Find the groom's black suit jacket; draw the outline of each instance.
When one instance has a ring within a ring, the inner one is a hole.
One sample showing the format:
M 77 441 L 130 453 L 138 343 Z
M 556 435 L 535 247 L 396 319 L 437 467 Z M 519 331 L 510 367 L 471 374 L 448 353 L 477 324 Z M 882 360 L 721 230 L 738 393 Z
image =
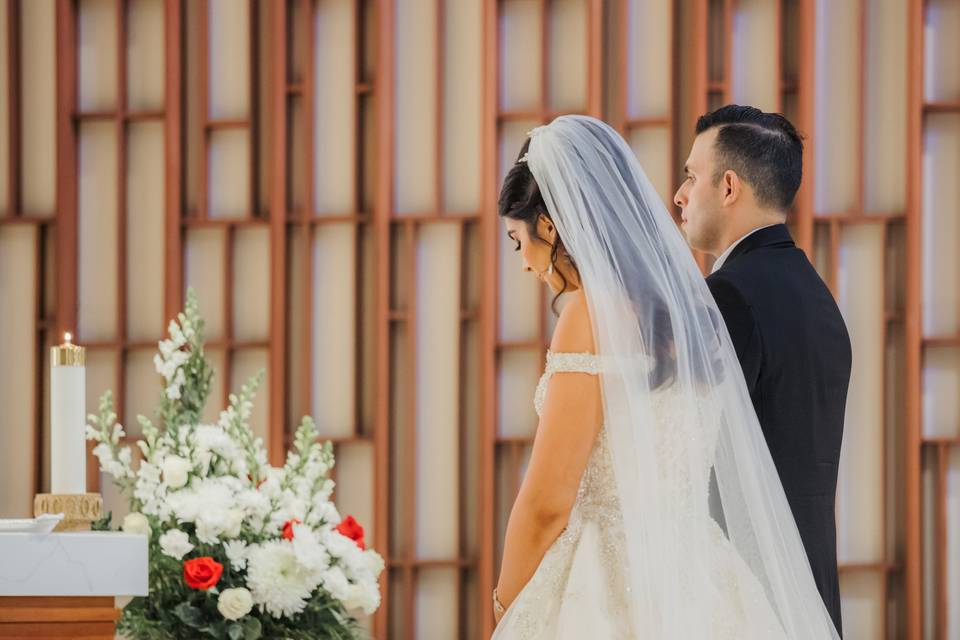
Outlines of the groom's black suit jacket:
M 851 346 L 847 329 L 834 298 L 805 255 L 795 245 L 785 224 L 756 231 L 736 246 L 720 269 L 707 278 L 708 286 L 719 307 L 733 341 L 754 406 L 806 550 L 817 586 L 839 632 L 841 624 L 836 548 L 835 499 L 846 401 L 851 368 Z

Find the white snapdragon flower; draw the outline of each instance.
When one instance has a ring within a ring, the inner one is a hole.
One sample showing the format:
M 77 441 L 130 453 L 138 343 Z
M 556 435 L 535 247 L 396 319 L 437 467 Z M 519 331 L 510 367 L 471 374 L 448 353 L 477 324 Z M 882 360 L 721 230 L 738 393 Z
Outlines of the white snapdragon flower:
M 187 534 L 181 530 L 177 529 L 171 529 L 161 536 L 159 541 L 161 550 L 164 554 L 179 560 L 193 549 L 194 545 L 189 542 L 189 538 Z

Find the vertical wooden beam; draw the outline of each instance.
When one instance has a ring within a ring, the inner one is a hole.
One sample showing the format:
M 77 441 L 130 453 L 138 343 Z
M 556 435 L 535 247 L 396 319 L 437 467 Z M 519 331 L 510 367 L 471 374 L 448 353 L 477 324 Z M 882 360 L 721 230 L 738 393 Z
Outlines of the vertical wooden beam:
M 286 360 L 287 346 L 286 333 L 287 301 L 286 256 L 287 146 L 287 94 L 286 87 L 287 1 L 269 3 L 269 26 L 272 36 L 272 48 L 269 58 L 271 69 L 270 99 L 272 103 L 272 145 L 270 157 L 271 181 L 269 209 L 270 229 L 270 303 L 269 324 L 270 338 L 269 361 L 270 401 L 269 410 L 269 455 L 272 465 L 280 465 L 284 461 L 287 429 L 286 400 Z M 256 139 L 256 129 L 251 126 L 251 142 Z M 251 95 L 252 105 L 256 103 L 256 86 Z M 251 29 L 256 28 L 256 21 L 251 21 Z M 252 175 L 253 182 L 258 183 L 257 175 Z M 258 62 L 258 56 L 254 56 L 254 62 Z M 258 206 L 254 199 L 253 206 Z
M 77 333 L 77 316 L 78 226 L 77 214 L 76 139 L 74 116 L 76 108 L 76 81 L 77 77 L 76 54 L 76 25 L 75 6 L 73 0 L 58 0 L 56 7 L 56 73 L 57 131 L 56 154 L 57 169 L 56 254 L 55 258 L 57 307 L 53 343 L 57 344 L 67 331 Z M 98 468 L 91 453 L 92 448 L 88 443 L 87 452 L 87 490 L 98 490 L 99 478 Z
M 483 2 L 482 27 L 483 31 L 482 98 L 483 102 L 481 184 L 481 241 L 483 282 L 480 315 L 480 376 L 481 382 L 480 405 L 480 484 L 482 491 L 480 503 L 481 515 L 479 519 L 481 552 L 478 582 L 481 600 L 480 619 L 481 637 L 489 638 L 494 628 L 494 618 L 488 598 L 494 588 L 495 540 L 495 476 L 497 395 L 496 391 L 497 335 L 497 299 L 498 283 L 496 190 L 498 121 L 497 114 L 499 105 L 497 80 L 499 55 L 498 3 Z
M 923 561 L 922 538 L 921 430 L 922 408 L 920 401 L 922 389 L 922 250 L 922 166 L 924 43 L 923 0 L 909 0 L 907 81 L 908 85 L 906 249 L 905 336 L 905 427 L 904 448 L 906 536 L 904 571 L 906 599 L 906 633 L 908 638 L 921 638 L 923 630 L 922 565 Z
M 799 0 L 799 37 L 797 92 L 798 127 L 804 136 L 804 151 L 802 167 L 803 179 L 797 195 L 795 208 L 797 245 L 806 252 L 809 259 L 814 260 L 814 181 L 815 119 L 816 13 L 815 0 Z
M 164 41 L 165 45 L 164 110 L 165 201 L 164 320 L 172 319 L 182 307 L 183 275 L 183 234 L 181 225 L 183 206 L 182 183 L 183 173 L 182 139 L 182 72 L 183 68 L 182 49 L 182 5 L 180 0 L 166 0 L 164 7 Z
M 384 553 L 389 564 L 392 554 L 389 520 L 391 512 L 390 405 L 390 284 L 391 214 L 393 199 L 394 139 L 395 6 L 391 2 L 377 3 L 378 16 L 376 28 L 378 46 L 376 51 L 375 88 L 377 98 L 376 117 L 376 129 L 378 156 L 373 220 L 376 237 L 375 267 L 376 273 L 376 335 L 377 355 L 376 388 L 377 405 L 374 429 L 375 469 L 375 545 Z M 390 589 L 390 571 L 382 573 L 380 581 L 383 605 L 374 616 L 374 637 L 388 637 L 389 608 L 393 606 Z
M 20 161 L 21 145 L 21 134 L 20 105 L 21 95 L 20 62 L 20 0 L 8 0 L 6 8 L 7 14 L 7 31 L 4 35 L 7 41 L 7 98 L 8 120 L 6 124 L 8 135 L 7 179 L 8 183 L 8 214 L 13 217 L 22 216 L 21 179 L 22 170 Z

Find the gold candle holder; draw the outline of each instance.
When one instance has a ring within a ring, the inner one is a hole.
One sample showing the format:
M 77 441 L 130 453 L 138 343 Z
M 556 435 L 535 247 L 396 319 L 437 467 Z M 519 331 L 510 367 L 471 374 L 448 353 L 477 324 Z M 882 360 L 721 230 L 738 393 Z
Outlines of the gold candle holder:
M 66 333 L 64 337 L 65 342 L 51 347 L 51 367 L 72 366 L 85 366 L 85 348 L 72 343 L 72 334 Z

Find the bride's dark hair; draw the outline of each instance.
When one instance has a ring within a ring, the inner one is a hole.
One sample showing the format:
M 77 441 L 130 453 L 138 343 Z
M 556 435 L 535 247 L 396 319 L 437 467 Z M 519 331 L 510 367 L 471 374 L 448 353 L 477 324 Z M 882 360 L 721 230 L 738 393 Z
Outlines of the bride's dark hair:
M 530 140 L 528 137 L 522 147 L 514 165 L 506 175 L 499 195 L 498 206 L 500 216 L 524 222 L 532 239 L 550 245 L 549 241 L 541 237 L 537 231 L 537 219 L 542 215 L 553 222 L 536 181 L 526 162 L 520 160 L 528 151 Z M 576 271 L 576 263 L 566 250 L 558 233 L 557 240 L 552 245 L 550 260 L 553 266 L 557 267 L 557 259 L 561 250 Z M 563 283 L 561 290 L 554 297 L 550 307 L 557 316 L 556 304 L 560 296 L 567 291 L 569 283 L 561 270 L 555 268 Z

